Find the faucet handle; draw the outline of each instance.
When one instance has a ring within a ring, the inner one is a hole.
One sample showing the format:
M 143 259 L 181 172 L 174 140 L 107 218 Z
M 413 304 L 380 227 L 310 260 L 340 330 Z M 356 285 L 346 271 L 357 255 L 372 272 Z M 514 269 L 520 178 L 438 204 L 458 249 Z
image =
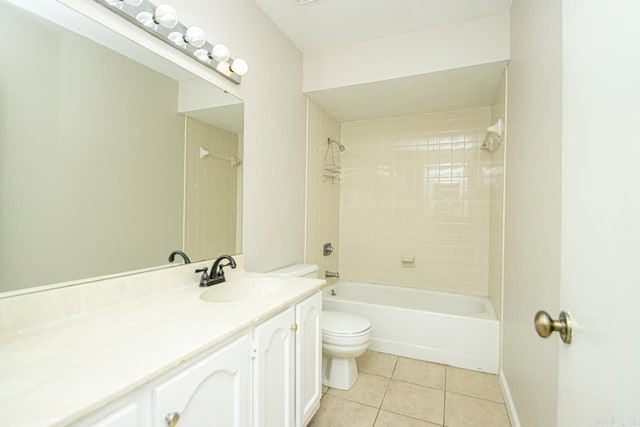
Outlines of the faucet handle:
M 208 267 L 202 267 L 204 268 L 197 269 L 196 268 L 195 273 L 202 273 L 200 280 L 200 286 L 203 287 L 207 286 L 207 283 L 210 278 L 208 274 Z

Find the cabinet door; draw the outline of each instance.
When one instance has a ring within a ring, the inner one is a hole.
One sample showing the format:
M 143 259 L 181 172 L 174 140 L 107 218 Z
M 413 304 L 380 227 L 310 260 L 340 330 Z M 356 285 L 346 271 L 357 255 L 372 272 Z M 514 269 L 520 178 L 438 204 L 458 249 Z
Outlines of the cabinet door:
M 97 422 L 91 423 L 91 427 L 138 427 L 138 420 L 137 405 L 132 403 L 103 418 Z
M 294 309 L 290 308 L 253 329 L 256 354 L 254 376 L 254 427 L 293 427 L 295 419 L 295 399 L 294 395 L 295 379 L 295 350 L 294 346 L 295 334 L 295 314 Z
M 200 427 L 207 426 L 246 427 L 250 426 L 251 396 L 250 380 L 251 358 L 251 341 L 249 335 L 245 334 L 201 361 L 174 376 L 154 389 L 153 394 L 153 409 L 154 427 L 167 427 L 166 417 L 172 414 L 180 420 L 175 424 L 179 427 Z
M 322 392 L 322 379 L 321 375 L 322 363 L 322 340 L 320 320 L 322 311 L 322 293 L 318 293 L 300 303 L 296 307 L 296 321 L 298 328 L 296 340 L 296 427 L 305 427 L 319 408 Z

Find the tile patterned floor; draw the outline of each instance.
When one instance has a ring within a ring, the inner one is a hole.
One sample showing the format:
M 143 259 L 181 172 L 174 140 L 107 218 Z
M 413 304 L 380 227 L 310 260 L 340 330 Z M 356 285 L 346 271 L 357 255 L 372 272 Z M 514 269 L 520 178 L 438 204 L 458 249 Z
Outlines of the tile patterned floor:
M 309 427 L 433 427 L 437 426 L 454 427 L 511 427 L 497 377 L 493 375 L 386 354 L 369 351 L 358 360 L 359 379 L 351 390 L 345 391 L 323 387 L 323 395 L 320 408 L 310 423 Z

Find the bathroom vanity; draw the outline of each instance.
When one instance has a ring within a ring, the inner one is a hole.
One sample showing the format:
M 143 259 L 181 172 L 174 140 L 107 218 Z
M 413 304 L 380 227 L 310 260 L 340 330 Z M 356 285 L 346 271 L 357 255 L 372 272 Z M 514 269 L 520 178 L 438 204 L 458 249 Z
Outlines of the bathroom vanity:
M 201 264 L 196 263 L 161 272 L 153 272 L 163 290 L 153 291 L 154 286 L 141 283 L 150 292 L 133 298 L 122 298 L 109 306 L 4 333 L 0 338 L 0 423 L 13 426 L 53 426 L 148 427 L 217 425 L 226 426 L 305 426 L 319 407 L 321 392 L 321 340 L 320 317 L 322 301 L 320 291 L 325 281 L 300 278 L 275 278 L 234 270 L 226 283 L 209 288 L 199 288 L 192 270 Z M 50 304 L 58 304 L 55 293 L 70 293 L 69 288 L 22 296 L 25 310 L 48 299 L 42 296 L 50 292 Z M 160 283 L 179 273 L 193 275 L 189 283 L 172 286 Z M 91 293 L 92 286 L 96 294 L 85 298 L 96 298 L 106 290 L 95 285 L 75 287 L 77 292 Z M 10 314 L 16 307 L 0 300 L 0 307 Z M 209 291 L 206 302 L 201 296 Z

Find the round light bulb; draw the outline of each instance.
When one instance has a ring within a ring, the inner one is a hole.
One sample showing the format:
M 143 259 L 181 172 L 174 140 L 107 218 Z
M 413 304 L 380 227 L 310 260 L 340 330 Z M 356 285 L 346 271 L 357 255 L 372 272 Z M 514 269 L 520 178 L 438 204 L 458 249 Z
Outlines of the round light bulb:
M 213 46 L 211 53 L 211 57 L 219 62 L 224 62 L 228 61 L 230 57 L 230 53 L 228 48 L 225 45 L 221 44 L 217 44 Z
M 106 3 L 111 6 L 120 9 L 122 9 L 123 6 L 121 0 L 105 0 Z
M 235 73 L 241 76 L 245 75 L 248 71 L 248 64 L 244 59 L 240 58 L 235 58 L 237 59 L 234 59 L 231 65 L 231 70 Z
M 194 51 L 194 54 L 199 60 L 208 64 L 210 61 L 209 53 L 204 49 L 198 49 Z
M 185 42 L 184 37 L 181 33 L 177 32 L 172 32 L 166 37 L 172 42 L 176 45 L 183 48 L 187 47 Z
M 216 67 L 217 70 L 221 73 L 225 75 L 230 75 L 231 73 L 230 67 L 228 63 L 226 62 L 220 62 Z
M 165 4 L 161 4 L 155 9 L 154 19 L 156 23 L 166 28 L 172 29 L 177 25 L 178 21 L 178 17 L 177 12 L 172 6 Z
M 206 35 L 204 31 L 200 28 L 195 26 L 190 26 L 192 27 L 187 28 L 184 38 L 186 42 L 198 48 L 202 47 L 206 41 Z
M 144 0 L 124 0 L 125 3 L 132 6 L 139 6 L 142 2 Z
M 154 21 L 153 16 L 150 12 L 145 11 L 138 13 L 136 16 L 136 20 L 145 26 L 150 28 L 157 31 L 158 27 L 157 25 Z

